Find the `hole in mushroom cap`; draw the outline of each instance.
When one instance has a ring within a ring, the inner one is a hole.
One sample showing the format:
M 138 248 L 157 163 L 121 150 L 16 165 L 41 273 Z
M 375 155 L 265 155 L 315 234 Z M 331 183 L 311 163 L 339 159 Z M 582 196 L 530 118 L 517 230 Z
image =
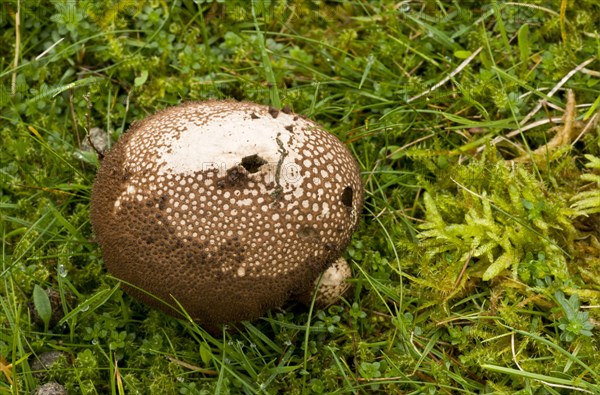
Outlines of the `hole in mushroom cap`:
M 240 165 L 250 173 L 254 173 L 258 172 L 259 168 L 268 162 L 256 154 L 248 156 L 244 157 L 243 157 Z
M 352 207 L 353 199 L 353 192 L 352 188 L 347 186 L 344 189 L 341 196 L 341 201 L 344 205 L 348 207 Z

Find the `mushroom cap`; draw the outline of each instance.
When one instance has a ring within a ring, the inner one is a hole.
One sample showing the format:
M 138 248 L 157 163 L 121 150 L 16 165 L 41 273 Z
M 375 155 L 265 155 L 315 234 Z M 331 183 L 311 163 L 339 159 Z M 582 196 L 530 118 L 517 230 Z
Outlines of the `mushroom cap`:
M 126 291 L 143 302 L 179 317 L 178 304 L 196 321 L 210 325 L 253 319 L 314 287 L 314 280 L 338 258 L 346 247 L 357 224 L 364 194 L 357 163 L 348 150 L 338 139 L 313 122 L 295 114 L 248 102 L 221 101 L 188 102 L 166 109 L 135 123 L 104 158 L 92 190 L 91 221 L 108 270 L 116 277 L 124 281 Z

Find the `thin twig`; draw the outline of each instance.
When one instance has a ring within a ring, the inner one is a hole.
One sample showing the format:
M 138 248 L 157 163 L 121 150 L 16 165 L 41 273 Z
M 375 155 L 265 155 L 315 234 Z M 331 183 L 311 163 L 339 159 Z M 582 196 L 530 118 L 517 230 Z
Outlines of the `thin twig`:
M 600 72 L 594 70 L 586 69 L 588 68 L 584 68 L 580 71 L 584 74 L 586 74 L 597 78 L 600 77 Z
M 65 39 L 63 38 L 65 37 L 61 38 L 56 42 L 49 47 L 36 57 L 35 60 L 39 60 L 40 59 L 48 53 L 56 46 Z
M 456 280 L 454 284 L 454 290 L 455 288 L 456 290 L 460 283 L 473 256 L 474 250 L 471 250 Z
M 540 382 L 550 387 L 562 388 L 579 391 L 587 393 L 594 393 L 588 390 L 577 387 L 558 384 L 550 383 L 546 381 L 538 379 L 533 379 Z M 517 356 L 515 350 L 515 338 L 514 331 L 511 335 L 511 349 L 513 361 L 517 367 L 519 371 L 526 372 L 520 365 L 517 360 Z
M 388 160 L 398 153 L 408 148 L 413 145 L 417 144 L 425 140 L 435 136 L 435 132 L 425 136 L 423 136 L 415 140 L 411 141 L 403 146 L 398 148 L 386 156 Z
M 466 59 L 454 70 L 445 78 L 427 90 L 419 94 L 408 99 L 407 104 L 430 93 L 437 89 L 463 70 L 481 51 L 484 47 L 480 47 L 476 50 Z
M 13 96 L 17 94 L 16 93 L 17 69 L 19 60 L 20 48 L 20 0 L 17 0 L 17 11 L 15 15 L 15 53 L 13 65 L 14 70 L 13 71 L 12 77 L 11 92 Z
M 218 375 L 218 372 L 214 370 L 201 368 L 199 367 L 177 359 L 174 357 L 167 355 L 166 357 L 172 362 L 178 365 L 193 371 L 201 373 L 208 375 Z
M 590 130 L 594 129 L 598 124 L 600 120 L 600 110 L 593 115 L 585 126 L 576 138 L 572 141 L 571 145 L 573 145 L 577 143 L 584 134 Z
M 588 65 L 593 62 L 597 58 L 590 58 L 580 64 L 566 74 L 549 92 L 546 96 L 549 98 L 553 96 L 573 75 L 582 70 Z M 543 106 L 547 99 L 540 99 L 538 103 L 533 110 L 528 113 L 519 123 L 519 125 L 527 123 Z M 494 146 L 505 138 L 509 138 L 521 133 L 526 129 L 520 127 L 516 130 L 511 132 L 505 136 L 498 136 L 490 141 L 490 145 Z M 479 154 L 487 147 L 483 146 L 477 149 L 476 153 Z
M 13 374 L 12 370 L 13 366 L 12 363 L 10 365 L 1 355 L 0 358 L 0 371 L 2 371 L 10 385 L 14 384 L 12 378 Z
M 575 74 L 583 69 L 588 65 L 593 62 L 597 58 L 590 58 L 580 64 L 566 74 L 551 90 L 546 97 L 551 97 Z M 542 107 L 546 99 L 541 99 L 531 112 L 526 115 L 521 122 L 523 124 L 525 123 L 539 111 Z
M 506 2 L 505 5 L 508 6 L 508 5 L 520 7 L 525 7 L 538 10 L 541 10 L 555 16 L 560 16 L 558 15 L 560 14 L 555 11 L 548 8 L 547 8 L 532 4 L 521 3 L 515 2 Z
M 504 138 L 509 139 L 519 134 L 520 133 L 539 126 L 550 123 L 562 123 L 563 121 L 562 117 L 553 117 L 549 118 L 541 119 L 519 129 L 515 129 L 504 136 L 498 136 Z
M 567 92 L 567 103 L 564 114 L 562 119 L 564 123 L 563 125 L 552 139 L 546 144 L 537 148 L 533 151 L 514 159 L 515 162 L 525 162 L 531 160 L 535 161 L 541 157 L 545 157 L 549 155 L 558 148 L 568 145 L 572 142 L 576 128 L 575 123 L 577 112 L 575 97 L 574 93 L 570 88 Z

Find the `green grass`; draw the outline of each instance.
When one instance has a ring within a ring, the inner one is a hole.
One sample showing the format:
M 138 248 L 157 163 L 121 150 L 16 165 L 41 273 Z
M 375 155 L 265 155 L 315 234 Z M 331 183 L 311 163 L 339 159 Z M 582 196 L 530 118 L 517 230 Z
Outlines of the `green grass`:
M 600 282 L 599 199 L 600 8 L 595 1 L 492 2 L 488 7 L 469 2 L 316 1 L 158 1 L 6 1 L 0 4 L 0 368 L 0 393 L 24 394 L 49 381 L 59 382 L 74 394 L 273 394 L 346 393 L 537 394 L 600 393 L 599 361 Z M 285 106 L 318 122 L 346 143 L 359 161 L 366 190 L 363 219 L 346 253 L 354 273 L 353 290 L 343 301 L 324 310 L 288 305 L 254 322 L 228 327 L 215 337 L 191 321 L 172 319 L 129 298 L 105 269 L 89 223 L 89 198 L 99 159 L 85 144 L 90 128 L 101 128 L 112 145 L 132 122 L 181 101 L 228 98 Z M 49 351 L 60 351 L 58 360 L 45 370 L 35 362 Z

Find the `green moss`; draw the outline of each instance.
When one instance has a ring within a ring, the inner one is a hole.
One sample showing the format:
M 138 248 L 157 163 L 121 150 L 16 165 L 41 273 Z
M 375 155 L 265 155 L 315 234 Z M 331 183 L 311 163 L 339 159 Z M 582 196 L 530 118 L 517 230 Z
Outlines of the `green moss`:
M 534 174 L 519 165 L 511 166 L 500 159 L 484 157 L 465 166 L 457 166 L 449 170 L 440 185 L 436 185 L 424 194 L 425 222 L 421 227 L 419 250 L 424 252 L 420 256 L 423 266 L 427 267 L 433 277 L 423 276 L 426 280 L 438 286 L 442 293 L 451 293 L 463 265 L 469 265 L 465 275 L 488 281 L 500 276 L 507 269 L 512 271 L 512 276 L 516 279 L 520 271 L 532 281 L 531 273 L 520 265 L 525 260 L 532 262 L 531 255 L 544 256 L 542 264 L 547 267 L 548 275 L 556 279 L 563 280 L 568 276 L 566 263 L 575 235 L 569 216 L 572 212 L 565 201 L 548 191 L 543 184 L 536 179 Z

